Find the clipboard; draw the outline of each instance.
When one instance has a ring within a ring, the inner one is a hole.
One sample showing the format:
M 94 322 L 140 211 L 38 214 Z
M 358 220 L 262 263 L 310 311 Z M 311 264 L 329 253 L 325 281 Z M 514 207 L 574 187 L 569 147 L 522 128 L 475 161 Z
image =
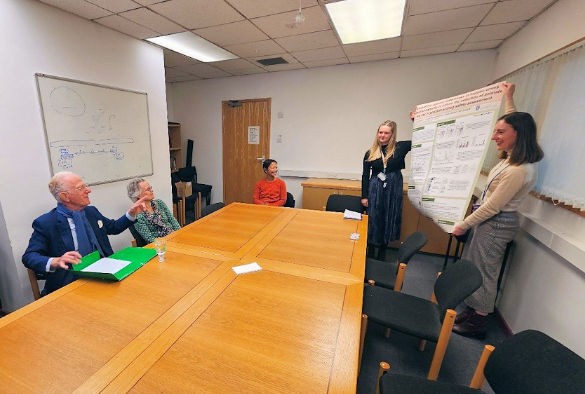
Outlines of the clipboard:
M 92 272 L 91 268 L 85 269 L 102 259 L 101 258 L 98 251 L 95 251 L 83 257 L 82 258 L 79 264 L 73 265 L 72 269 L 76 275 L 116 281 L 120 281 L 131 274 L 152 259 L 157 254 L 155 249 L 128 247 L 108 257 L 110 259 L 121 260 L 127 262 L 127 264 L 116 272 L 112 273 Z

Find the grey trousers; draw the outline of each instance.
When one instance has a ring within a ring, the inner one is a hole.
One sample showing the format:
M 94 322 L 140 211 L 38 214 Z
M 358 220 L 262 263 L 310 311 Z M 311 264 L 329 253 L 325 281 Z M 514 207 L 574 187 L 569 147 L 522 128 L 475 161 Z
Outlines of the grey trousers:
M 481 273 L 483 277 L 483 284 L 478 290 L 464 301 L 470 307 L 481 312 L 490 313 L 494 312 L 494 305 L 497 292 L 497 282 L 501 268 L 503 257 L 507 243 L 513 240 L 519 229 L 519 220 L 517 212 L 500 212 L 500 213 L 473 228 L 471 238 L 468 245 L 465 249 L 462 258 L 466 259 L 474 263 Z

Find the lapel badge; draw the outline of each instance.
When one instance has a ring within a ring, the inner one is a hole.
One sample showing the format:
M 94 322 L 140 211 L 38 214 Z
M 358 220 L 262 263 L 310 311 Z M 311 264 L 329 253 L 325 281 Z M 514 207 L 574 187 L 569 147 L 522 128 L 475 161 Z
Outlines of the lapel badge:
M 99 228 L 102 228 L 103 226 L 103 222 L 100 220 L 98 220 L 97 223 Z

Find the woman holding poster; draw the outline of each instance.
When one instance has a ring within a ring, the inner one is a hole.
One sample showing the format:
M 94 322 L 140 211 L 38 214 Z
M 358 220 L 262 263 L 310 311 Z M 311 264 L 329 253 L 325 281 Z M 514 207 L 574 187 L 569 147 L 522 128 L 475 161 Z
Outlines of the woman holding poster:
M 537 162 L 543 158 L 544 154 L 537 142 L 537 133 L 535 121 L 530 114 L 521 112 L 510 112 L 498 119 L 492 138 L 500 152 L 500 161 L 489 173 L 484 191 L 479 201 L 481 205 L 471 214 L 453 228 L 452 234 L 458 236 L 473 228 L 469 246 L 464 252 L 462 258 L 472 261 L 480 270 L 483 276 L 483 284 L 476 292 L 466 299 L 467 309 L 456 317 L 453 331 L 462 335 L 473 336 L 483 339 L 486 335 L 487 315 L 493 311 L 497 290 L 497 282 L 506 245 L 514 238 L 519 228 L 519 220 L 517 210 L 523 200 L 533 187 L 537 179 Z M 506 108 L 509 108 L 514 88 L 514 84 L 503 84 L 506 97 Z
M 366 208 L 369 216 L 368 227 L 368 256 L 384 260 L 388 242 L 398 240 L 400 236 L 400 232 L 402 217 L 403 181 L 401 170 L 405 168 L 405 156 L 411 149 L 411 141 L 396 142 L 397 127 L 395 122 L 387 120 L 379 126 L 373 145 L 365 154 L 363 162 L 362 187 L 362 203 Z M 379 249 L 376 257 L 375 248 Z

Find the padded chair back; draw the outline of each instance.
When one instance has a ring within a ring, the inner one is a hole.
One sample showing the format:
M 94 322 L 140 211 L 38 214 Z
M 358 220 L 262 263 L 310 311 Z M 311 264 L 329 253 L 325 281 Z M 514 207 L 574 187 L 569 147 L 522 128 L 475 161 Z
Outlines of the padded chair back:
M 357 212 L 362 213 L 364 209 L 364 207 L 361 202 L 361 197 L 357 196 L 345 195 L 333 194 L 328 197 L 326 207 L 326 211 L 340 212 L 344 212 L 346 209 Z
M 196 169 L 193 165 L 192 167 L 186 167 L 178 169 L 178 175 L 180 179 L 180 181 L 185 182 L 192 182 L 193 184 L 197 183 L 197 173 Z
M 397 258 L 398 262 L 408 264 L 409 260 L 424 246 L 425 246 L 428 241 L 428 237 L 424 232 L 418 231 L 407 237 L 399 248 Z
M 136 241 L 136 246 L 138 247 L 142 247 L 147 245 L 148 244 L 140 234 L 135 228 L 132 224 L 129 228 L 130 231 Z
M 224 207 L 226 205 L 222 202 L 218 202 L 204 207 L 201 210 L 201 217 L 204 217 Z
M 484 373 L 491 387 L 496 394 L 528 393 L 535 394 L 566 393 L 585 393 L 585 360 L 558 342 L 542 332 L 527 329 L 504 340 L 501 344 L 496 346 L 484 369 Z
M 483 282 L 483 278 L 480 272 L 474 264 L 467 260 L 459 260 L 447 269 L 437 278 L 434 288 L 434 293 L 440 309 L 441 322 L 442 322 L 447 309 L 455 309 L 458 305 L 477 290 Z
M 293 208 L 295 207 L 295 201 L 294 197 L 291 193 L 287 192 L 287 200 L 284 206 L 284 207 L 288 207 Z
M 180 199 L 177 194 L 179 194 L 177 192 L 176 183 L 181 181 L 181 180 L 177 172 L 173 172 L 172 174 L 171 172 L 171 179 L 172 191 L 173 203 L 175 203 Z

